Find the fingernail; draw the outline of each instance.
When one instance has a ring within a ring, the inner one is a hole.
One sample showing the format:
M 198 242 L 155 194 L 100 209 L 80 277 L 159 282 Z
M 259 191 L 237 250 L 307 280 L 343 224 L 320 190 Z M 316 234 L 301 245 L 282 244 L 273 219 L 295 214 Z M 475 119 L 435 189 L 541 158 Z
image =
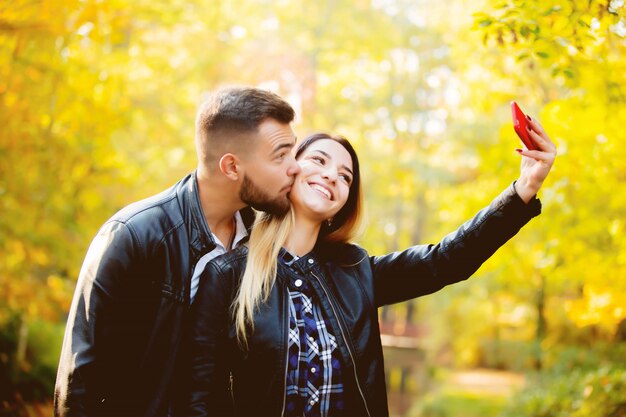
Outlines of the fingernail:
M 519 148 L 516 148 L 515 151 L 520 154 L 524 151 L 523 150 Z
M 526 115 L 527 120 L 531 121 L 532 120 L 530 116 L 528 115 Z

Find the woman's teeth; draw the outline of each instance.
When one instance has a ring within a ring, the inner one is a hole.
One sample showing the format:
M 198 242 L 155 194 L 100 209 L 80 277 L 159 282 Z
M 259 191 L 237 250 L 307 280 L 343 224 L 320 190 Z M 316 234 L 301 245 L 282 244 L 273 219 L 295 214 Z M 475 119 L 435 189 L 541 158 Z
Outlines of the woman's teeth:
M 331 195 L 329 191 L 323 187 L 316 184 L 312 184 L 311 187 L 312 188 L 322 193 L 329 199 L 331 199 Z

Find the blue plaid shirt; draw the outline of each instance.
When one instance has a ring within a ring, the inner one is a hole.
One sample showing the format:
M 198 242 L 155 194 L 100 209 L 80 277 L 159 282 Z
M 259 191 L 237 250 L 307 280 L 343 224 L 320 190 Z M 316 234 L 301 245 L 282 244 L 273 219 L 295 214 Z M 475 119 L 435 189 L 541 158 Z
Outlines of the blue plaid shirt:
M 285 416 L 328 417 L 341 415 L 344 408 L 344 392 L 338 346 L 335 336 L 327 328 L 322 311 L 308 282 L 308 278 L 297 272 L 296 268 L 291 268 L 292 274 L 289 284 L 289 339 L 288 346 L 289 352 L 287 374 Z M 286 261 L 288 265 L 296 261 L 297 258 L 292 261 Z

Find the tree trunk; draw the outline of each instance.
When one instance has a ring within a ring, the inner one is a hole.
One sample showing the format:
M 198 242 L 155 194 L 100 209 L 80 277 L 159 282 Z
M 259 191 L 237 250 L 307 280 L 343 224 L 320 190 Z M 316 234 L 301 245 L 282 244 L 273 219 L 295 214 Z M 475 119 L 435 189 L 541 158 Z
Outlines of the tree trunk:
M 15 355 L 15 360 L 13 364 L 13 373 L 16 378 L 19 374 L 20 370 L 26 359 L 26 354 L 28 334 L 28 329 L 27 322 L 23 315 L 20 315 L 18 319 L 17 340 Z
M 546 279 L 543 274 L 539 274 L 539 287 L 537 292 L 536 305 L 537 317 L 535 341 L 535 356 L 534 365 L 536 370 L 540 370 L 543 368 L 542 357 L 542 343 L 545 337 L 546 331 L 545 305 Z

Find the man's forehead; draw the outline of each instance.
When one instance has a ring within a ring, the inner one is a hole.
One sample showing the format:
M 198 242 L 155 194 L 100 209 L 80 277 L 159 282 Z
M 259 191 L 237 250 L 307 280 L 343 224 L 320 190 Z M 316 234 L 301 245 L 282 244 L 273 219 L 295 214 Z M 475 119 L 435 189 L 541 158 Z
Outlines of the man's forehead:
M 266 142 L 272 149 L 276 149 L 284 147 L 288 147 L 290 148 L 295 146 L 297 140 L 296 136 L 290 128 L 289 130 L 281 132 L 276 132 L 272 134 L 266 135 Z
M 259 131 L 282 130 L 291 130 L 291 123 L 284 123 L 275 119 L 271 118 L 264 118 L 258 126 Z

